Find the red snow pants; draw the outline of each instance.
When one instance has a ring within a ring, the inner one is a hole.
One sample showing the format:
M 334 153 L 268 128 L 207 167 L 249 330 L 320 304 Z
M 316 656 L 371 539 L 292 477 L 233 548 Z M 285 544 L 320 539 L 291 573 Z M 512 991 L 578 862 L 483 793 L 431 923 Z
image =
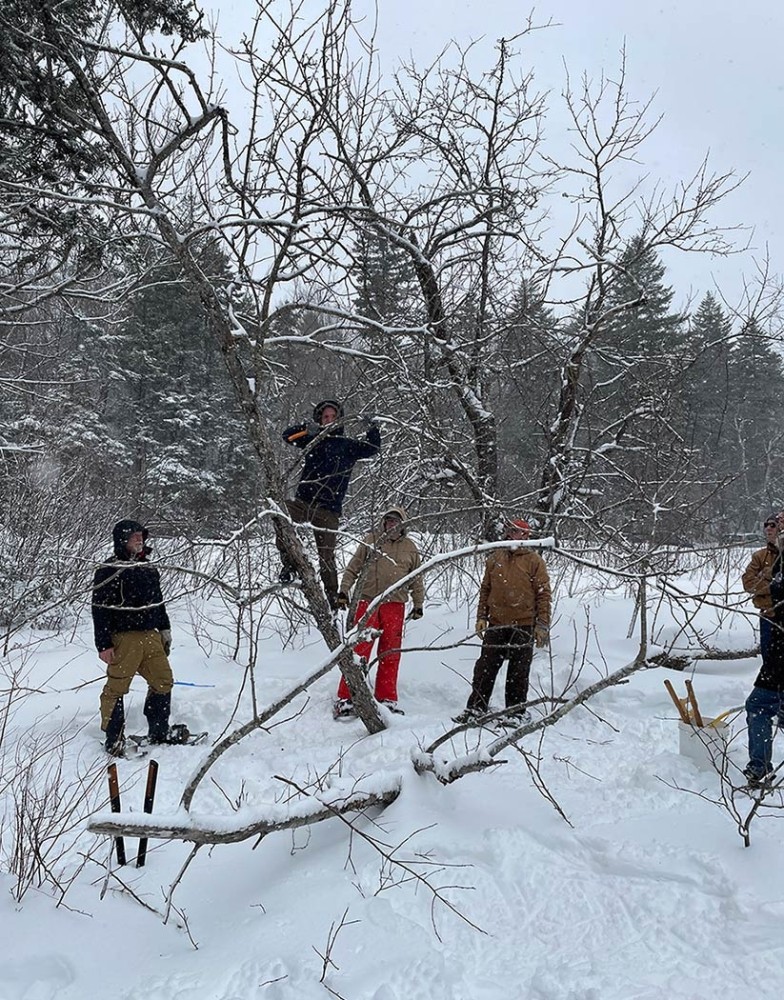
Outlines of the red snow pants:
M 377 607 L 366 623 L 369 627 L 379 630 L 381 634 L 378 638 L 378 662 L 375 683 L 375 697 L 377 701 L 386 701 L 397 702 L 397 679 L 401 653 L 405 608 L 404 602 L 384 602 Z M 364 658 L 369 662 L 375 639 L 357 644 L 354 649 L 356 655 Z M 338 699 L 350 699 L 351 695 L 345 679 L 341 677 L 338 692 Z M 369 604 L 368 600 L 363 600 L 358 603 L 355 618 L 355 623 L 363 617 Z

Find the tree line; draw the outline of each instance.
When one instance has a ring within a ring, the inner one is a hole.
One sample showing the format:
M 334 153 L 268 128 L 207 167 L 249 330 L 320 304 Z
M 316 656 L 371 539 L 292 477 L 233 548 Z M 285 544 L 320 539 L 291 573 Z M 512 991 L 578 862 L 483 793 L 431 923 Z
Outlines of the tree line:
M 420 526 L 494 538 L 504 513 L 525 513 L 546 533 L 610 544 L 637 559 L 663 546 L 723 540 L 754 531 L 760 513 L 782 502 L 778 299 L 769 282 L 732 310 L 713 292 L 679 310 L 663 264 L 663 253 L 731 253 L 733 236 L 712 223 L 712 211 L 738 181 L 702 163 L 669 193 L 628 179 L 653 125 L 649 107 L 628 97 L 623 61 L 616 79 L 567 81 L 562 99 L 570 122 L 571 153 L 554 155 L 543 136 L 550 109 L 527 66 L 525 46 L 536 25 L 527 23 L 513 41 L 501 39 L 489 67 L 456 46 L 428 68 L 404 63 L 389 81 L 377 73 L 377 55 L 343 0 L 331 0 L 310 16 L 298 5 L 274 4 L 258 10 L 232 60 L 247 106 L 236 114 L 218 73 L 199 75 L 190 56 L 211 37 L 190 0 L 114 4 L 96 4 L 8 1 L 0 13 L 0 317 L 4 326 L 0 354 L 0 518 L 20 539 L 28 522 L 79 510 L 86 537 L 128 508 L 172 533 L 223 534 L 272 511 L 263 523 L 288 532 L 274 512 L 295 474 L 279 445 L 278 429 L 326 394 L 344 398 L 349 415 L 375 414 L 382 418 L 383 458 L 355 479 L 352 515 L 362 527 L 389 501 L 404 503 Z M 552 208 L 556 200 L 572 211 L 568 224 Z

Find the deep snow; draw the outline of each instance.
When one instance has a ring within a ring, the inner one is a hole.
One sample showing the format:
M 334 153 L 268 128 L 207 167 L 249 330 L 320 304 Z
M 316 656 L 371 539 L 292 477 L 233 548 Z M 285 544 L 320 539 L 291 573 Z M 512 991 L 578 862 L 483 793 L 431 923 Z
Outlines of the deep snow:
M 145 869 L 113 868 L 102 900 L 110 843 L 83 832 L 68 858 L 71 871 L 83 853 L 95 848 L 58 909 L 50 893 L 32 889 L 16 904 L 13 875 L 0 875 L 4 951 L 0 964 L 0 1000 L 307 1000 L 335 994 L 350 1000 L 623 1000 L 656 998 L 744 1000 L 779 995 L 783 968 L 784 868 L 781 863 L 781 811 L 768 810 L 751 825 L 751 847 L 746 850 L 728 813 L 693 791 L 716 797 L 720 778 L 679 753 L 676 715 L 662 683 L 668 676 L 683 694 L 683 673 L 646 669 L 572 712 L 547 734 L 525 737 L 524 748 L 540 756 L 540 774 L 569 822 L 540 794 L 526 762 L 511 748 L 501 756 L 508 762 L 445 787 L 412 769 L 411 755 L 443 733 L 465 701 L 477 643 L 441 649 L 470 634 L 472 607 L 459 597 L 451 604 L 431 593 L 424 620 L 409 625 L 400 683 L 405 716 L 390 717 L 388 731 L 369 738 L 359 721 L 334 723 L 329 712 L 337 675 L 329 674 L 296 702 L 292 721 L 249 737 L 223 757 L 196 795 L 193 814 L 230 814 L 235 807 L 279 813 L 293 792 L 276 775 L 316 788 L 328 771 L 347 782 L 380 771 L 401 774 L 402 792 L 396 803 L 357 824 L 411 863 L 460 913 L 452 912 L 408 872 L 389 865 L 339 819 L 237 845 L 201 849 L 174 896 L 198 950 L 175 913 L 167 926 L 142 903 L 162 911 L 165 892 L 189 853 L 187 844 L 151 841 Z M 4 667 L 22 664 L 31 695 L 18 702 L 11 728 L 22 757 L 31 757 L 30 740 L 68 731 L 64 773 L 93 782 L 89 802 L 106 810 L 105 759 L 100 751 L 97 700 L 102 674 L 85 620 L 72 635 L 41 635 L 23 658 L 24 635 Z M 581 666 L 573 693 L 634 658 L 637 639 L 626 639 L 633 604 L 622 588 L 602 592 L 588 571 L 559 582 L 551 653 L 539 650 L 534 659 L 532 696 L 561 690 L 568 675 Z M 218 736 L 229 723 L 243 679 L 243 667 L 229 658 L 231 631 L 218 609 L 183 601 L 169 604 L 176 634 L 172 662 L 180 682 L 174 691 L 174 718 Z M 265 705 L 305 675 L 324 655 L 321 639 L 301 628 L 292 640 L 271 612 L 262 630 L 256 681 L 258 703 Z M 692 675 L 704 715 L 742 705 L 758 667 L 755 659 L 699 662 Z M 209 747 L 161 748 L 156 815 L 175 812 L 184 782 Z M 742 648 L 753 643 L 752 617 L 703 607 L 696 620 L 713 646 Z M 141 811 L 147 761 L 119 763 L 124 810 Z M 651 599 L 653 637 L 659 642 L 678 636 L 682 617 Z M 131 729 L 141 731 L 144 684 L 137 678 L 126 707 Z M 2 832 L 3 870 L 13 844 L 12 802 L 7 794 Z M 737 717 L 731 752 L 735 766 L 745 764 L 743 718 Z M 490 737 L 471 731 L 454 739 L 456 756 Z M 14 748 L 7 736 L 3 774 L 9 774 Z M 248 718 L 248 684 L 235 723 Z M 342 919 L 320 984 L 328 941 Z

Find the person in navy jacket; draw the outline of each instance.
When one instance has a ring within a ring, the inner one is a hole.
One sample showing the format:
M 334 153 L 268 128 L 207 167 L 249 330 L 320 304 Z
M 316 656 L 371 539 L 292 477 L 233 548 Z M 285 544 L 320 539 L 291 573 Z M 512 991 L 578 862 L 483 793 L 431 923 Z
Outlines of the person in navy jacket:
M 124 722 L 124 697 L 129 691 L 133 677 L 138 673 L 147 683 L 148 689 L 144 707 L 151 743 L 168 742 L 173 675 L 169 660 L 172 639 L 171 626 L 162 594 L 159 572 L 149 561 L 148 529 L 134 519 L 124 519 L 115 524 L 113 530 L 113 553 L 99 566 L 94 574 L 91 605 L 95 642 L 99 657 L 106 668 L 106 683 L 100 695 L 101 727 L 105 734 L 105 748 L 112 756 L 123 756 L 125 751 Z
M 380 452 L 381 433 L 371 418 L 365 418 L 365 440 L 346 437 L 343 425 L 344 410 L 340 402 L 326 398 L 314 406 L 313 420 L 288 427 L 282 432 L 283 441 L 305 451 L 302 473 L 294 498 L 286 501 L 287 510 L 294 523 L 312 523 L 317 548 L 321 579 L 332 610 L 337 608 L 338 581 L 335 560 L 335 547 L 342 508 L 354 466 L 358 460 L 371 458 Z M 279 580 L 283 584 L 293 582 L 295 570 L 283 548 L 278 544 L 282 562 Z

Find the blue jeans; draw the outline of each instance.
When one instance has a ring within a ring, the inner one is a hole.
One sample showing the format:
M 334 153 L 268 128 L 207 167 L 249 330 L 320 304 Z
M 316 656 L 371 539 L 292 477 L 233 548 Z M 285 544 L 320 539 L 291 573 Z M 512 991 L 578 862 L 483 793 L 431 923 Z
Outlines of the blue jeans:
M 748 770 L 758 777 L 764 777 L 772 768 L 772 748 L 773 744 L 772 723 L 774 717 L 778 715 L 778 725 L 784 729 L 784 692 L 758 687 L 754 687 L 746 702 L 749 754 Z

